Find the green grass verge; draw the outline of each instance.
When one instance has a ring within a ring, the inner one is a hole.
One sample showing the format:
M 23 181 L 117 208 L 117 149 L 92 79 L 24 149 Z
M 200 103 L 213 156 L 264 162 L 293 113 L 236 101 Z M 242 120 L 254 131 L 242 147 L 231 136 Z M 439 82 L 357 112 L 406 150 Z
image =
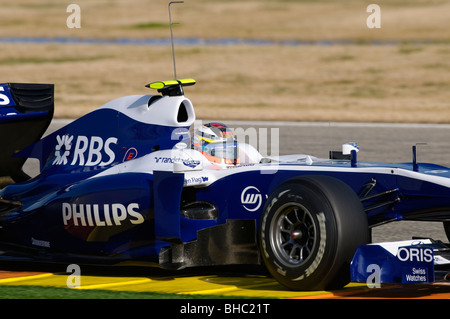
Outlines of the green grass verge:
M 81 290 L 57 287 L 50 287 L 23 285 L 5 286 L 0 286 L 0 299 L 224 299 L 245 299 L 245 297 L 239 297 L 211 295 L 188 295 L 163 293 L 147 292 L 119 291 L 105 290 Z

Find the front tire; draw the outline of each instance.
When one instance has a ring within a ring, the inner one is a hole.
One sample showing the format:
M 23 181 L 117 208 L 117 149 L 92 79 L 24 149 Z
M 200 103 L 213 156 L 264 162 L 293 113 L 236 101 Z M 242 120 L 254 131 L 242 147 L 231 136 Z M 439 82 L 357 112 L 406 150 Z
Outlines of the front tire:
M 282 184 L 273 191 L 267 201 L 261 217 L 260 224 L 259 237 L 263 261 L 273 277 L 286 287 L 295 290 L 326 290 L 343 288 L 349 281 L 349 265 L 357 246 L 370 242 L 370 235 L 366 217 L 359 199 L 351 188 L 338 179 L 326 176 L 311 176 L 292 179 Z

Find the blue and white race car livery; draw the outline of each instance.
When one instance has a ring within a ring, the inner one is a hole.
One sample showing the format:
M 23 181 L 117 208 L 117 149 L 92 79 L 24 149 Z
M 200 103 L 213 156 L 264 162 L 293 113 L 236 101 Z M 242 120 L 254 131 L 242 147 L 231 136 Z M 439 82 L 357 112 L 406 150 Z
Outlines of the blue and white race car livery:
M 368 257 L 371 227 L 393 220 L 446 221 L 450 219 L 450 170 L 446 167 L 415 162 L 395 164 L 357 161 L 357 144 L 349 143 L 326 159 L 300 154 L 264 157 L 252 146 L 238 141 L 229 128 L 221 123 L 197 124 L 193 104 L 184 94 L 184 88 L 196 82 L 191 79 L 151 83 L 148 87 L 158 90 L 159 94 L 126 96 L 114 100 L 42 138 L 53 116 L 53 84 L 0 84 L 0 128 L 2 135 L 1 175 L 12 177 L 16 181 L 0 190 L 0 249 L 10 255 L 19 254 L 46 261 L 60 261 L 114 264 L 132 261 L 173 269 L 202 266 L 240 264 L 264 265 L 276 280 L 290 289 L 303 290 L 334 289 L 342 287 L 352 278 L 356 281 L 367 281 L 367 266 L 362 273 L 354 270 L 355 265 L 379 264 Z M 31 179 L 21 170 L 26 158 L 39 159 L 41 172 Z M 433 279 L 428 268 L 420 266 L 427 282 Z M 428 259 L 429 249 L 418 252 Z

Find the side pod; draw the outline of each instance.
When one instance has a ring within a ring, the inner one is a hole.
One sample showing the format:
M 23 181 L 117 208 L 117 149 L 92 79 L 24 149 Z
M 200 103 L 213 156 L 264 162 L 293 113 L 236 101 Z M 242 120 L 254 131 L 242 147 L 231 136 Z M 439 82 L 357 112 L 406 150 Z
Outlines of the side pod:
M 161 250 L 159 257 L 159 263 L 163 268 L 174 269 L 181 269 L 187 267 L 210 266 L 233 265 L 260 265 L 261 261 L 257 246 L 255 220 L 245 219 L 227 219 L 226 223 L 203 229 L 197 231 L 197 240 L 186 243 L 171 243 L 171 246 Z
M 154 171 L 154 200 L 155 234 L 156 238 L 169 244 L 161 250 L 159 257 L 159 263 L 163 268 L 174 269 L 181 269 L 187 267 L 244 264 L 260 264 L 260 260 L 257 245 L 255 219 L 228 219 L 222 224 L 207 227 L 197 230 L 197 239 L 183 243 L 180 216 L 180 202 L 184 181 L 184 174 L 160 171 Z

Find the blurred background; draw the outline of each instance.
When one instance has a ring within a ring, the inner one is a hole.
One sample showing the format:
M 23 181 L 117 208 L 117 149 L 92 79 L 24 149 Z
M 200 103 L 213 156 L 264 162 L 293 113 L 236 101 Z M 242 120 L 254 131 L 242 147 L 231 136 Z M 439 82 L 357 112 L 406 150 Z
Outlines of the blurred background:
M 442 0 L 400 0 L 380 1 L 350 0 L 342 1 L 320 0 L 226 0 L 188 0 L 172 6 L 178 78 L 195 78 L 198 85 L 186 89 L 185 93 L 194 103 L 198 117 L 231 120 L 368 122 L 450 123 L 450 2 Z M 173 79 L 168 6 L 168 0 L 41 0 L 0 1 L 0 81 L 54 83 L 56 90 L 55 116 L 61 118 L 76 118 L 119 96 L 135 94 L 153 94 L 143 86 L 149 82 Z M 369 28 L 367 22 L 373 13 L 366 10 L 373 2 L 381 9 L 379 16 L 380 28 Z M 68 27 L 76 12 L 67 10 L 71 3 L 79 7 L 80 28 Z

